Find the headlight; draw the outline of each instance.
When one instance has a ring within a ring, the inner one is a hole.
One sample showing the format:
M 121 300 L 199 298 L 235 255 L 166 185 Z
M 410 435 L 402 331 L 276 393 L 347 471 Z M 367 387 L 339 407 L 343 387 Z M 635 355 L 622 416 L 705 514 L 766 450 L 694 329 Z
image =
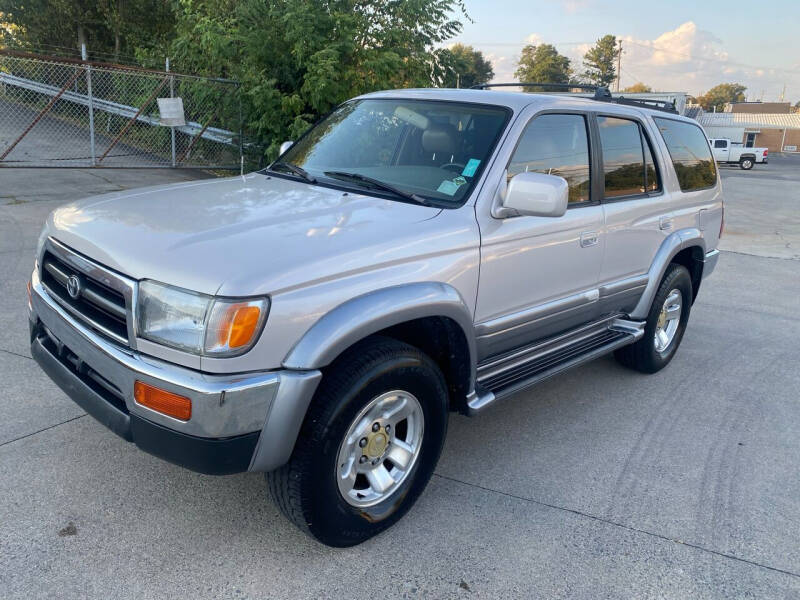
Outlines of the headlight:
M 170 286 L 146 279 L 139 284 L 137 315 L 138 332 L 140 336 L 151 341 L 199 355 L 220 357 L 240 354 L 248 350 L 256 340 L 268 313 L 269 303 L 268 298 L 242 299 L 218 298 Z

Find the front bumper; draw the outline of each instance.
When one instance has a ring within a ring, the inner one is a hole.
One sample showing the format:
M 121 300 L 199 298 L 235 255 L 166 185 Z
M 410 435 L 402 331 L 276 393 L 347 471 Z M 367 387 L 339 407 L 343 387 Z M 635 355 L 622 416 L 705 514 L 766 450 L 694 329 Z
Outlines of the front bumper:
M 88 413 L 120 436 L 152 454 L 195 471 L 211 474 L 226 474 L 250 470 L 267 471 L 284 464 L 290 456 L 307 408 L 321 376 L 319 371 L 278 371 L 225 375 L 208 375 L 143 355 L 109 341 L 71 318 L 48 294 L 33 272 L 30 324 L 32 356 L 57 385 Z M 138 380 L 189 398 L 192 402 L 192 417 L 187 421 L 181 421 L 139 405 L 133 397 L 133 383 Z

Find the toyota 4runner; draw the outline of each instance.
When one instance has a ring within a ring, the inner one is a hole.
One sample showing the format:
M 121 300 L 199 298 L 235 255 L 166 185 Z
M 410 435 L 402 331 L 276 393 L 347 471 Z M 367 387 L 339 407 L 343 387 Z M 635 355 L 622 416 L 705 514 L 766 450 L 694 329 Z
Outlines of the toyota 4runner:
M 499 91 L 426 89 L 370 93 L 342 104 L 295 142 L 283 145 L 281 156 L 266 169 L 243 176 L 112 193 L 62 206 L 49 215 L 39 241 L 28 297 L 32 355 L 47 374 L 91 416 L 146 452 L 202 473 L 265 472 L 272 498 L 292 522 L 324 543 L 337 546 L 355 545 L 394 524 L 414 503 L 430 479 L 442 449 L 450 410 L 471 416 L 559 372 L 613 351 L 620 363 L 647 374 L 664 368 L 677 352 L 701 283 L 715 268 L 723 220 L 721 188 L 708 140 L 696 122 L 670 112 L 604 99 Z

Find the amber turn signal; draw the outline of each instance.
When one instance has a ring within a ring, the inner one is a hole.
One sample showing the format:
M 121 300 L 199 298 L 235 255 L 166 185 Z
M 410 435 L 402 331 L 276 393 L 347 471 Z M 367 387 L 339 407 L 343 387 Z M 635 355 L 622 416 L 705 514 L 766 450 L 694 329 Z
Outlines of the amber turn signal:
M 134 385 L 134 397 L 137 403 L 155 411 L 180 420 L 187 421 L 191 418 L 192 407 L 190 399 L 147 384 L 137 380 Z
M 256 332 L 259 322 L 261 312 L 259 306 L 245 305 L 233 305 L 227 309 L 223 317 L 219 326 L 218 342 L 220 346 L 226 346 L 231 349 L 246 346 L 251 340 Z

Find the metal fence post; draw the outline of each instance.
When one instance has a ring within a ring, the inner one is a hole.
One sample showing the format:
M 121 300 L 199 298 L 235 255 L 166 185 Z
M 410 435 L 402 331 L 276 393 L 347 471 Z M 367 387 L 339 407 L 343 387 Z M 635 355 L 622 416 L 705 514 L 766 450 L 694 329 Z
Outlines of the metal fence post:
M 171 159 L 172 167 L 176 167 L 176 142 L 175 127 L 174 125 L 170 127 L 171 133 Z M 170 98 L 174 98 L 174 77 L 170 75 Z M 170 72 L 170 66 L 169 57 L 166 57 L 166 63 L 165 68 L 166 72 Z
M 96 166 L 95 136 L 94 123 L 94 110 L 92 89 L 91 66 L 87 64 L 85 67 L 86 71 L 87 93 L 88 102 L 89 124 L 90 147 L 91 163 L 92 167 Z M 88 61 L 88 57 L 85 44 L 82 44 L 81 52 L 83 61 Z

